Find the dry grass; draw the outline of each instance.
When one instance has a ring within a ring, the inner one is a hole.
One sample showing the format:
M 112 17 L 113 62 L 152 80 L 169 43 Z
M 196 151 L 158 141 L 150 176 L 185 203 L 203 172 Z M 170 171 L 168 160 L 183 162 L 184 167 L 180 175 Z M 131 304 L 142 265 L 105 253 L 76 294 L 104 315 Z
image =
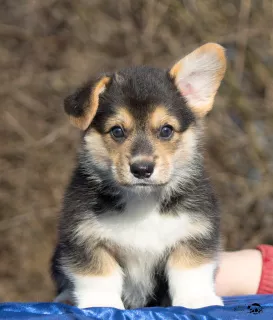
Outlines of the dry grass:
M 273 46 L 272 28 L 273 22 L 273 0 L 163 0 L 159 1 L 111 0 L 46 0 L 27 0 L 19 2 L 15 0 L 1 0 L 0 41 L 0 94 L 1 98 L 0 155 L 0 301 L 45 301 L 51 299 L 53 292 L 48 273 L 48 264 L 55 239 L 56 221 L 64 188 L 73 166 L 79 133 L 69 125 L 62 108 L 62 100 L 67 93 L 94 73 L 130 65 L 144 63 L 165 68 L 190 50 L 207 41 L 215 41 L 226 46 L 229 60 L 228 71 L 216 102 L 214 110 L 208 118 L 208 167 L 222 203 L 223 217 L 223 236 L 226 247 L 232 249 L 254 246 L 261 242 L 273 243 L 273 196 L 272 192 L 273 176 Z

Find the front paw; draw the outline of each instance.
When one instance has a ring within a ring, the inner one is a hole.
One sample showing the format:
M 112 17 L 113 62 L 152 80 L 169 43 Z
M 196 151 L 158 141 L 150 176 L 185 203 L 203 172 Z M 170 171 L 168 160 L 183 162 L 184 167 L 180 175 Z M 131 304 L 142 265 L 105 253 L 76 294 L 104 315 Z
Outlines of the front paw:
M 224 306 L 223 302 L 221 298 L 214 294 L 204 295 L 205 294 L 199 295 L 194 296 L 174 297 L 172 304 L 174 306 L 181 306 L 187 308 L 194 309 L 217 305 L 218 306 Z
M 58 303 L 62 303 L 66 304 L 73 305 L 73 298 L 69 290 L 66 290 L 62 292 L 53 300 L 53 302 Z
M 89 292 L 89 294 L 85 295 L 77 296 L 77 307 L 80 308 L 102 307 L 106 307 L 120 309 L 124 309 L 124 306 L 122 301 L 120 297 L 110 294 L 106 293 L 104 294 L 98 293 L 94 294 Z

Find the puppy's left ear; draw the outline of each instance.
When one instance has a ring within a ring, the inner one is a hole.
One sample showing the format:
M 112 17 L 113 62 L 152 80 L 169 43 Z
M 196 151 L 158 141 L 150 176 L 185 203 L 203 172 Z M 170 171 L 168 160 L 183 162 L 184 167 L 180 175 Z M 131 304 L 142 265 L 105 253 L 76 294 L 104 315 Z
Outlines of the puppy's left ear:
M 214 43 L 207 43 L 186 56 L 174 65 L 169 72 L 175 83 L 178 89 L 186 100 L 189 106 L 198 117 L 204 117 L 212 108 L 215 96 L 225 73 L 226 67 L 226 62 L 225 51 L 223 47 Z
M 64 101 L 64 108 L 66 112 L 69 116 L 71 123 L 82 130 L 86 130 L 88 128 L 96 114 L 99 106 L 99 98 L 101 94 L 105 91 L 106 87 L 110 80 L 110 77 L 104 76 L 97 80 L 90 82 L 78 90 L 73 94 L 67 97 Z

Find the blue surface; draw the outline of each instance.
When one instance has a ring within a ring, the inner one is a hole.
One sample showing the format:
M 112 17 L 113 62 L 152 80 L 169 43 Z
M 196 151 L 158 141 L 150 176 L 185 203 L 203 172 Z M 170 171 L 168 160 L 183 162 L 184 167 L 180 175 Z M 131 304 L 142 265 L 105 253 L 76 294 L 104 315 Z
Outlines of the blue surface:
M 81 309 L 63 304 L 49 303 L 6 303 L 0 304 L 0 319 L 11 319 L 15 320 L 20 319 L 41 319 L 39 320 L 48 319 L 52 320 L 57 319 L 66 320 L 70 319 L 89 320 L 152 320 L 187 320 L 192 319 L 199 320 L 224 319 L 228 320 L 241 319 L 273 319 L 273 295 L 255 295 L 251 296 L 233 297 L 224 298 L 225 307 L 209 307 L 198 309 L 186 309 L 181 307 L 159 308 L 150 308 L 130 310 L 119 310 L 111 308 L 97 308 Z M 253 305 L 253 303 L 259 304 L 261 306 Z

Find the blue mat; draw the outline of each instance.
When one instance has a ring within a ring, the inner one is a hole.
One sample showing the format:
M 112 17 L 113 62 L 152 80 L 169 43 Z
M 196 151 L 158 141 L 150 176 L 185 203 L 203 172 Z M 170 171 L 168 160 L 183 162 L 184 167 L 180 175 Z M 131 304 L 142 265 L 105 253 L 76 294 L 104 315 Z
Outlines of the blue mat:
M 245 296 L 224 298 L 225 307 L 208 307 L 194 310 L 181 307 L 157 308 L 150 308 L 130 310 L 119 310 L 111 308 L 97 308 L 81 309 L 63 304 L 51 303 L 6 303 L 0 304 L 0 319 L 8 319 L 17 320 L 28 319 L 33 320 L 37 319 L 41 320 L 45 319 L 52 320 L 56 319 L 65 320 L 75 319 L 82 320 L 142 320 L 187 320 L 191 319 L 200 320 L 222 319 L 226 320 L 245 319 L 262 319 L 273 320 L 273 295 L 255 295 L 251 296 Z

